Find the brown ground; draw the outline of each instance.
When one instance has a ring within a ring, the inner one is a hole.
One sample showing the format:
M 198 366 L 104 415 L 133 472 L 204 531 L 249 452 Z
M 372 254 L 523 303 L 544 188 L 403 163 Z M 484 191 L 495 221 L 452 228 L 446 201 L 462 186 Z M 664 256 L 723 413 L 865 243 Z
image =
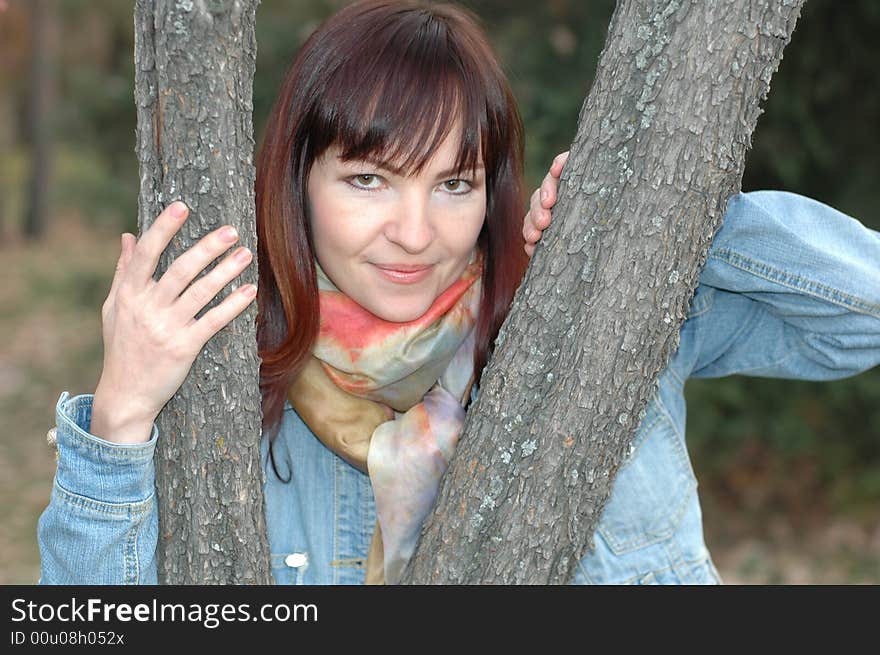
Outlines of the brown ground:
M 54 423 L 54 407 L 60 393 L 66 389 L 73 395 L 92 391 L 99 377 L 102 356 L 100 308 L 108 290 L 119 249 L 119 234 L 89 230 L 72 218 L 58 216 L 49 237 L 41 244 L 2 243 L 0 250 L 5 276 L 0 292 L 0 460 L 0 584 L 34 583 L 39 575 L 39 557 L 36 545 L 36 521 L 47 503 L 55 466 L 53 452 L 46 446 L 45 433 Z M 808 520 L 776 514 L 755 517 L 720 503 L 709 480 L 701 485 L 708 545 L 726 583 L 820 584 L 880 583 L 880 524 L 853 516 L 812 515 Z

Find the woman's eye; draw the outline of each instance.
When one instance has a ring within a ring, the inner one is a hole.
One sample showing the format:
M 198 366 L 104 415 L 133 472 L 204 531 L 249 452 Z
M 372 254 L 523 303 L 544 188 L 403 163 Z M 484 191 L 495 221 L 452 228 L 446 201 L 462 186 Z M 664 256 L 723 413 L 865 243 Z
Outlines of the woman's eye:
M 445 190 L 446 190 L 454 194 L 466 194 L 470 189 L 470 185 L 467 181 L 459 179 L 449 180 L 443 183 Z
M 372 183 L 379 180 L 378 176 L 371 174 L 360 174 L 352 177 L 350 181 L 355 187 L 366 190 L 375 190 L 379 187 L 375 184 Z

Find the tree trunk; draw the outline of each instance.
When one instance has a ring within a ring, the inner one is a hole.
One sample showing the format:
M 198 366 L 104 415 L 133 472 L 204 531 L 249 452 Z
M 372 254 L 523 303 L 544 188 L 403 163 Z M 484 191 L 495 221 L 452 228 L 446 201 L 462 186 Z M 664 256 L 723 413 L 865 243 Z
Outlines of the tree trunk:
M 418 548 L 402 578 L 407 583 L 569 583 L 591 540 L 614 480 L 670 356 L 677 350 L 679 333 L 709 247 L 730 196 L 739 191 L 746 152 L 771 78 L 795 25 L 803 0 L 618 0 L 592 89 L 582 107 L 576 137 L 562 178 L 553 224 L 544 234 L 496 342 L 496 350 L 483 377 L 478 400 L 468 414 L 458 449 L 443 479 L 434 512 L 425 524 Z
M 143 232 L 161 210 L 176 198 L 187 202 L 191 215 L 160 259 L 156 280 L 171 262 L 207 233 L 225 223 L 237 226 L 241 244 L 256 253 L 252 110 L 252 96 L 256 49 L 254 24 L 257 0 L 137 0 L 135 7 L 135 97 L 138 113 L 137 152 L 141 168 L 139 223 Z M 161 583 L 271 584 L 260 465 L 261 407 L 255 326 L 256 306 L 252 305 L 208 343 L 194 363 L 188 378 L 157 419 L 160 435 L 156 456 L 156 480 L 159 503 L 158 575 Z M 257 259 L 230 287 L 257 282 Z M 215 306 L 234 289 L 227 288 L 204 311 Z
M 33 0 L 30 5 L 31 61 L 30 86 L 28 104 L 28 122 L 29 142 L 31 153 L 31 172 L 28 189 L 28 201 L 23 224 L 23 235 L 30 240 L 42 239 L 46 231 L 50 170 L 50 139 L 49 100 L 52 74 L 50 58 L 50 43 L 49 34 L 51 18 L 51 8 L 45 0 Z

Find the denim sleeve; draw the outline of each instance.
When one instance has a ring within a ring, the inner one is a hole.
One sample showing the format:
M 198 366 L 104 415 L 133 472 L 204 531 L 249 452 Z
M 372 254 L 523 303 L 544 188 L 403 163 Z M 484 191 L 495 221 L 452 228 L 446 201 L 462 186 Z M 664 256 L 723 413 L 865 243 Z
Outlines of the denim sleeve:
M 693 299 L 691 313 L 682 328 L 681 349 L 674 359 L 681 377 L 719 377 L 732 374 L 811 380 L 832 380 L 854 375 L 880 364 L 880 234 L 843 213 L 817 201 L 789 192 L 763 191 L 736 195 L 730 200 L 722 224 L 712 244 Z
M 93 395 L 81 395 L 70 398 L 68 392 L 62 392 L 56 407 L 57 468 L 49 504 L 38 521 L 38 542 L 41 560 L 40 584 L 157 584 L 155 553 L 158 531 L 158 515 L 156 506 L 153 455 L 159 432 L 154 423 L 150 441 L 140 444 L 114 444 L 89 433 Z

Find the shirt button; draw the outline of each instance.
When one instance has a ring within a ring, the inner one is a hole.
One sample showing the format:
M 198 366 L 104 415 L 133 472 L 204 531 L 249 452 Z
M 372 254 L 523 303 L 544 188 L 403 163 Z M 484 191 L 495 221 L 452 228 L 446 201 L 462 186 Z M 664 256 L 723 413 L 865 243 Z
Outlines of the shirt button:
M 298 568 L 305 565 L 309 559 L 305 553 L 293 553 L 286 556 L 285 561 L 286 566 L 293 568 Z

